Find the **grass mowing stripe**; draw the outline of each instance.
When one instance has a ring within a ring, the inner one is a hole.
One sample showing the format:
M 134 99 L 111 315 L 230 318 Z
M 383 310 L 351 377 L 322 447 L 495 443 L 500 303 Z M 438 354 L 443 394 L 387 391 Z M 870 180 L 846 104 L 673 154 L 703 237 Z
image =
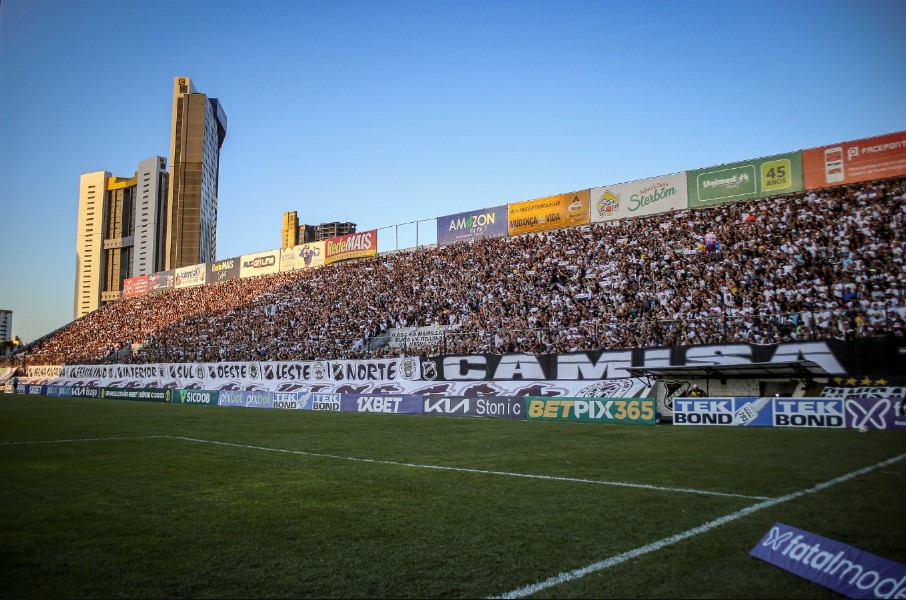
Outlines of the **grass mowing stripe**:
M 109 437 L 99 438 L 83 438 L 69 439 L 47 440 L 25 441 L 12 441 L 0 442 L 0 445 L 23 445 L 46 444 L 67 443 L 86 442 L 109 441 L 144 439 L 164 438 L 171 436 L 149 435 L 144 436 Z
M 678 493 L 683 493 L 749 499 L 764 500 L 768 497 L 708 491 L 690 488 L 669 487 L 625 482 L 619 482 L 566 477 L 518 473 L 436 465 L 421 464 L 346 456 L 241 444 L 180 436 L 158 436 L 164 438 L 249 449 L 351 461 L 414 468 L 440 470 L 478 474 L 494 475 L 520 478 L 577 483 L 583 483 Z
M 707 532 L 715 528 L 765 509 L 818 492 L 895 463 L 906 458 L 906 454 L 902 454 L 871 466 L 856 470 L 841 476 L 805 489 L 753 505 L 686 531 L 575 570 L 562 573 L 540 582 L 526 586 L 498 596 L 491 596 L 488 598 L 499 599 L 522 598 L 555 586 L 579 579 L 586 575 L 612 567 L 624 562 Z

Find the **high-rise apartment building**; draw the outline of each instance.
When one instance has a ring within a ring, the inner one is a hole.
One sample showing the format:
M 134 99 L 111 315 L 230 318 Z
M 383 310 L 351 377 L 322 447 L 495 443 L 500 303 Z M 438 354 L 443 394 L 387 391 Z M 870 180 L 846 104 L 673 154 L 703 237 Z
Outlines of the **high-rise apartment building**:
M 296 211 L 288 211 L 283 214 L 283 218 L 281 248 L 285 249 L 294 247 L 300 243 L 298 233 L 298 219 Z
M 128 278 L 164 270 L 164 232 L 162 225 L 165 220 L 168 185 L 167 163 L 165 158 L 157 156 L 142 161 L 132 178 L 114 177 L 107 170 L 83 174 L 80 179 L 79 203 L 76 240 L 76 268 L 74 318 L 78 318 L 119 297 L 123 281 Z
M 357 224 L 349 222 L 338 222 L 322 223 L 317 226 L 300 224 L 296 211 L 288 211 L 283 214 L 282 238 L 281 247 L 285 249 L 296 245 L 325 240 L 344 235 L 355 233 Z
M 12 328 L 12 322 L 13 312 L 10 310 L 0 309 L 0 342 L 9 341 L 13 339 Z
M 220 152 L 227 130 L 227 119 L 222 106 L 216 98 L 210 98 L 196 90 L 190 78 L 177 76 L 174 80 L 170 157 L 170 180 L 166 229 L 165 270 L 214 261 L 216 257 L 216 235 Z

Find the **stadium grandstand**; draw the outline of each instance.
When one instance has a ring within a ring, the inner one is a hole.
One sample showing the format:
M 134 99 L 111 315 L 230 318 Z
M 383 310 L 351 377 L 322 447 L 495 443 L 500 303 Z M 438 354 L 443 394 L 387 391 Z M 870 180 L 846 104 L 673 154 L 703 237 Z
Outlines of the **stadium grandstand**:
M 28 345 L 3 363 L 11 366 L 326 360 L 458 354 L 563 353 L 735 343 L 768 344 L 822 340 L 849 342 L 864 338 L 904 337 L 906 285 L 906 179 L 900 177 L 752 200 L 527 234 L 416 248 L 323 266 L 170 290 L 116 301 Z M 396 339 L 391 332 L 416 328 L 431 332 L 428 336 Z

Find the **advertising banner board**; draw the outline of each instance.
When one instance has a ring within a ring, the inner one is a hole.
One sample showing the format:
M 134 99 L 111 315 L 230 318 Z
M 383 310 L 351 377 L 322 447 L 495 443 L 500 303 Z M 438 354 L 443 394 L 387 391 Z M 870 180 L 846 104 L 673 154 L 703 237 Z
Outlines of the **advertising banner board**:
M 101 398 L 106 399 L 132 400 L 137 401 L 162 402 L 170 402 L 171 393 L 171 389 L 125 388 L 107 387 L 101 389 Z
M 591 213 L 591 222 L 610 221 L 677 210 L 684 210 L 688 208 L 688 193 L 686 172 L 631 182 L 595 188 L 590 191 Z
M 207 270 L 207 266 L 204 262 L 196 265 L 175 269 L 175 281 L 174 285 L 177 289 L 182 288 L 192 287 L 205 284 Z
M 212 262 L 214 263 L 207 263 L 206 283 L 214 283 L 239 278 L 240 274 L 240 257 L 235 257 Z
M 656 398 L 570 398 L 526 397 L 526 420 L 572 421 L 581 421 L 618 424 L 656 424 Z
M 174 270 L 169 270 L 149 275 L 148 278 L 148 291 L 153 293 L 175 288 L 175 274 Z
M 128 298 L 145 295 L 149 290 L 149 275 L 142 275 L 136 277 L 128 278 L 123 281 L 123 298 Z
M 794 152 L 691 171 L 687 172 L 689 208 L 701 208 L 729 202 L 743 201 L 754 198 L 782 195 L 802 191 L 804 187 L 802 172 L 802 157 L 800 152 Z
M 906 131 L 840 143 L 802 151 L 803 172 L 805 189 L 814 189 L 906 175 Z
M 876 555 L 846 544 L 777 521 L 751 550 L 750 555 L 836 592 L 848 598 L 906 598 L 906 565 Z
M 219 392 L 215 391 L 188 389 L 177 389 L 171 396 L 171 403 L 176 404 L 191 404 L 218 405 L 218 400 Z
M 268 274 L 273 274 L 279 272 L 279 268 L 280 250 L 272 250 L 240 256 L 240 277 L 245 278 Z
M 410 394 L 390 395 L 343 394 L 341 398 L 341 410 L 355 412 L 413 414 L 422 414 L 422 397 Z
M 323 266 L 325 259 L 325 241 L 314 242 L 298 245 L 291 248 L 286 248 L 281 250 L 279 270 L 282 272 Z
M 525 397 L 494 396 L 478 396 L 474 397 L 460 396 L 450 396 L 435 394 L 428 394 L 423 397 L 423 414 L 431 416 L 455 416 L 501 418 L 521 420 L 525 419 Z
M 490 208 L 444 216 L 437 219 L 437 245 L 446 245 L 461 241 L 465 241 L 483 238 L 503 237 L 508 235 L 507 214 L 507 204 Z
M 572 193 L 553 196 L 515 203 L 508 205 L 508 232 L 509 236 L 586 224 L 590 223 L 589 200 L 589 189 Z
M 364 232 L 356 233 L 329 239 L 325 243 L 325 265 L 344 260 L 374 256 L 377 254 L 377 229 Z

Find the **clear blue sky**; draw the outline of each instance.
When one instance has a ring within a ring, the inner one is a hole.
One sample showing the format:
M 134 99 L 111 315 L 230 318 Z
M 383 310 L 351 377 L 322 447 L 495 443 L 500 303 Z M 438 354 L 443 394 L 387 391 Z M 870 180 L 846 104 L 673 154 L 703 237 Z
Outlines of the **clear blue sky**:
M 496 205 L 898 131 L 906 130 L 906 2 L 902 0 L 669 1 L 483 0 L 360 1 L 96 0 L 2 0 L 0 7 L 0 202 L 3 248 L 0 263 L 0 309 L 14 310 L 13 331 L 28 342 L 72 320 L 79 176 L 100 169 L 131 177 L 141 159 L 168 155 L 172 78 L 190 76 L 198 90 L 222 101 L 230 127 L 222 150 L 217 253 L 220 259 L 279 247 L 282 213 L 296 209 L 302 222 L 353 221 L 361 231 L 380 227 L 379 250 L 415 245 L 415 226 L 389 226 Z M 435 240 L 434 220 L 419 227 L 419 243 Z

